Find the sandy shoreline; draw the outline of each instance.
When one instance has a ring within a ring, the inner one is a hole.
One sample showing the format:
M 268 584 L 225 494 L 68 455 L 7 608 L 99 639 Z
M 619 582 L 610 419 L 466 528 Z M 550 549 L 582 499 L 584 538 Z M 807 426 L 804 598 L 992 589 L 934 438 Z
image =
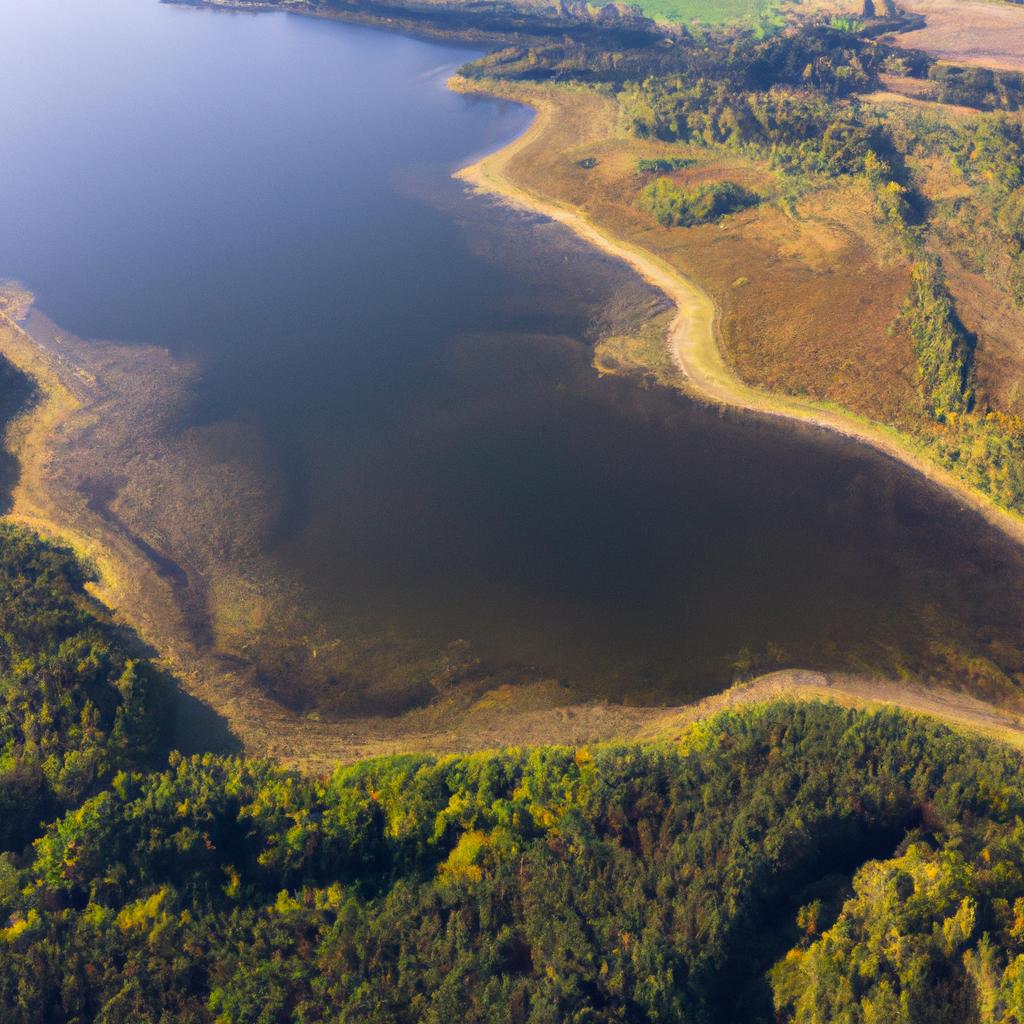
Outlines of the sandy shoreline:
M 80 485 L 98 454 L 100 471 L 110 472 L 111 452 L 133 450 L 138 440 L 123 413 L 151 413 L 154 402 L 172 401 L 161 392 L 140 394 L 138 381 L 188 380 L 187 368 L 175 367 L 165 351 L 83 344 L 71 337 L 35 337 L 0 311 L 0 352 L 37 384 L 38 401 L 12 424 L 7 439 L 21 466 L 10 519 L 72 546 L 100 574 L 95 594 L 157 649 L 160 661 L 180 679 L 183 689 L 223 716 L 250 755 L 265 756 L 312 771 L 328 771 L 334 764 L 391 752 L 453 752 L 504 746 L 664 738 L 670 730 L 724 708 L 776 699 L 824 699 L 846 704 L 889 703 L 1024 745 L 1024 721 L 1014 713 L 955 691 L 919 688 L 891 681 L 790 670 L 737 687 L 695 704 L 675 707 L 627 707 L 609 703 L 563 704 L 561 694 L 546 681 L 522 686 L 501 685 L 474 699 L 445 700 L 399 718 L 363 717 L 327 722 L 288 710 L 256 688 L 239 668 L 191 638 L 170 583 L 119 523 L 96 515 Z M 626 262 L 673 301 L 678 311 L 667 335 L 672 353 L 694 395 L 712 402 L 827 428 L 864 442 L 909 465 L 971 505 L 1017 541 L 1024 541 L 1024 522 L 1004 512 L 881 430 L 841 413 L 783 397 L 777 398 L 743 385 L 725 365 L 717 345 L 715 303 L 696 284 L 650 253 L 615 239 L 576 210 L 523 189 L 505 174 L 512 157 L 541 140 L 555 110 L 538 101 L 532 125 L 505 147 L 459 173 L 465 181 L 566 225 L 585 241 Z M 121 423 L 116 436 L 97 435 L 97 423 Z M 82 445 L 99 445 L 99 452 L 84 456 Z
M 899 435 L 896 430 L 817 403 L 761 391 L 742 382 L 724 361 L 718 339 L 718 311 L 712 298 L 693 281 L 651 252 L 615 237 L 577 208 L 542 194 L 514 180 L 509 171 L 509 163 L 525 149 L 541 143 L 556 113 L 555 107 L 533 94 L 514 99 L 535 109 L 535 117 L 526 131 L 506 146 L 457 172 L 456 176 L 482 192 L 498 196 L 508 202 L 561 223 L 585 241 L 629 265 L 648 282 L 663 292 L 678 309 L 665 340 L 683 376 L 686 390 L 695 397 L 711 403 L 825 429 L 868 445 L 905 465 L 950 493 L 1016 542 L 1024 545 L 1024 518 L 1002 508 L 914 449 L 913 442 Z M 511 98 L 499 91 L 489 90 L 486 85 L 455 76 L 448 83 L 453 91 Z
M 337 764 L 390 753 L 444 754 L 517 746 L 673 740 L 690 724 L 722 711 L 778 700 L 819 700 L 851 707 L 896 706 L 1024 748 L 1024 716 L 955 690 L 848 674 L 787 669 L 741 684 L 693 703 L 669 707 L 633 707 L 601 701 L 566 704 L 558 683 L 541 681 L 525 685 L 499 685 L 477 697 L 452 696 L 398 718 L 362 717 L 328 722 L 289 711 L 271 699 L 213 651 L 199 649 L 187 635 L 166 583 L 137 549 L 111 525 L 94 516 L 79 520 L 79 495 L 61 469 L 70 461 L 82 462 L 75 448 L 84 425 L 103 413 L 119 382 L 107 378 L 108 367 L 68 338 L 60 349 L 51 341 L 36 339 L 0 312 L 0 352 L 37 384 L 39 399 L 11 425 L 7 442 L 19 457 L 21 473 L 9 519 L 69 545 L 97 569 L 100 578 L 93 592 L 157 649 L 159 662 L 175 674 L 183 689 L 223 717 L 250 756 L 261 756 L 314 773 L 327 773 Z

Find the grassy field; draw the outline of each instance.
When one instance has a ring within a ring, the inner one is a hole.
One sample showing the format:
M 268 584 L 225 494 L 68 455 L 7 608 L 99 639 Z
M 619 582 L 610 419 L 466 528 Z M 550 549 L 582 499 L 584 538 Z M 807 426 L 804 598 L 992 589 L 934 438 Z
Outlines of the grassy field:
M 763 24 L 773 23 L 779 5 L 773 0 L 639 0 L 644 14 L 659 21 L 677 23 L 699 22 L 710 26 L 733 22 L 755 22 Z
M 760 388 L 834 403 L 875 421 L 898 424 L 917 410 L 913 349 L 906 331 L 893 327 L 908 291 L 907 267 L 886 258 L 885 245 L 876 228 L 866 187 L 859 184 L 827 182 L 808 188 L 794 201 L 792 214 L 771 200 L 721 221 L 685 229 L 665 229 L 637 206 L 638 193 L 653 176 L 638 172 L 638 160 L 688 156 L 693 164 L 670 175 L 684 189 L 715 181 L 730 181 L 771 198 L 785 185 L 767 165 L 744 155 L 631 138 L 616 130 L 616 108 L 609 99 L 585 91 L 520 89 L 519 96 L 539 95 L 558 108 L 540 144 L 522 146 L 508 164 L 509 174 L 532 191 L 571 205 L 627 243 L 650 253 L 698 283 L 712 297 L 719 316 L 720 343 L 731 367 L 744 382 Z M 588 156 L 597 162 L 589 171 L 581 165 Z

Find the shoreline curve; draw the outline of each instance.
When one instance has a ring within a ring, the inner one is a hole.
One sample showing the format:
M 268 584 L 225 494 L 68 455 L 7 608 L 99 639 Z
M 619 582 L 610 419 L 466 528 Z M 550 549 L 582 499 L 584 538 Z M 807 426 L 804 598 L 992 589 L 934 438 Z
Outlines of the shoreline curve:
M 67 543 L 98 566 L 102 588 L 99 597 L 158 643 L 163 659 L 179 677 L 182 687 L 222 713 L 236 729 L 249 752 L 314 770 L 387 751 L 453 750 L 536 742 L 535 736 L 546 734 L 548 742 L 578 743 L 655 738 L 654 728 L 718 709 L 720 701 L 788 699 L 882 702 L 978 731 L 997 728 L 1024 748 L 1024 717 L 953 691 L 938 703 L 881 680 L 858 681 L 795 670 L 774 674 L 766 687 L 743 685 L 690 708 L 626 708 L 599 704 L 537 708 L 511 706 L 503 716 L 481 708 L 456 729 L 426 731 L 426 723 L 411 723 L 397 735 L 380 723 L 341 721 L 319 723 L 289 712 L 252 693 L 220 665 L 212 665 L 163 629 L 156 630 L 123 587 L 144 582 L 128 578 L 123 553 L 106 535 L 97 538 L 76 531 L 71 523 L 53 522 L 45 516 L 49 496 L 40 481 L 23 476 L 23 489 L 11 519 Z M 641 248 L 614 239 L 577 210 L 528 192 L 503 175 L 508 162 L 519 152 L 537 142 L 555 111 L 534 103 L 536 115 L 529 127 L 504 147 L 458 173 L 463 180 L 566 225 L 581 238 L 631 266 L 672 300 L 677 309 L 666 339 L 695 396 L 727 406 L 782 417 L 831 430 L 866 442 L 933 479 L 933 473 L 951 477 L 935 481 L 985 515 L 986 500 L 925 459 L 916 465 L 896 440 L 861 435 L 856 419 L 793 400 L 773 397 L 742 384 L 722 360 L 715 331 L 717 312 L 712 298 L 677 270 Z M 5 353 L 41 386 L 42 402 L 26 412 L 19 426 L 20 459 L 45 468 L 49 458 L 49 437 L 65 428 L 67 416 L 88 407 L 97 381 L 67 353 L 49 351 L 6 315 L 0 313 L 0 334 L 6 334 Z M 989 510 L 1010 519 L 1015 531 L 996 523 L 1016 540 L 1024 542 L 1024 523 L 993 507 Z
M 667 331 L 666 344 L 685 381 L 680 387 L 692 397 L 712 404 L 819 428 L 866 445 L 906 466 L 949 494 L 1015 542 L 1024 546 L 1024 517 L 1008 511 L 921 453 L 896 429 L 823 404 L 781 394 L 770 393 L 744 383 L 726 363 L 718 339 L 719 312 L 713 298 L 695 282 L 653 252 L 618 238 L 574 205 L 540 193 L 518 181 L 509 173 L 509 164 L 519 153 L 540 142 L 557 113 L 556 106 L 535 95 L 512 97 L 488 85 L 456 75 L 446 82 L 451 91 L 509 100 L 532 108 L 535 116 L 527 129 L 501 148 L 458 170 L 454 175 L 478 191 L 562 224 L 584 241 L 627 264 L 646 281 L 666 295 L 677 311 Z

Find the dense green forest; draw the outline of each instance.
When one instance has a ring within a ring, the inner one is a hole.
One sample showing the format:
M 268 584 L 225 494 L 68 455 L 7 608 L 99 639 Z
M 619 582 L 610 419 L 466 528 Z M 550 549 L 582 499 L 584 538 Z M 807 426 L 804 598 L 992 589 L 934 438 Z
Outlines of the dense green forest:
M 0 524 L 0 850 L 18 850 L 34 835 L 41 820 L 74 806 L 109 782 L 117 770 L 144 765 L 155 757 L 161 744 L 161 723 L 166 720 L 167 683 L 147 661 L 131 658 L 127 641 L 103 621 L 83 591 L 85 575 L 69 551 L 43 544 L 27 532 Z
M 1019 1022 L 1024 1017 L 1024 775 L 1017 753 L 896 712 L 858 712 L 820 704 L 775 704 L 723 715 L 690 728 L 674 743 L 506 751 L 454 757 L 400 756 L 340 768 L 328 778 L 310 778 L 266 763 L 210 754 L 160 756 L 166 693 L 150 664 L 125 654 L 130 641 L 107 625 L 82 592 L 83 573 L 68 553 L 7 526 L 0 535 L 5 826 L 0 864 L 0 999 L 4 1022 L 429 1022 L 433 1021 L 556 1022 Z
M 739 91 L 759 90 L 782 84 L 799 88 L 810 83 L 840 97 L 877 87 L 878 74 L 890 65 L 897 51 L 880 43 L 822 24 L 807 30 L 763 37 L 749 30 L 705 31 L 692 34 L 683 29 L 670 36 L 651 37 L 638 46 L 625 39 L 598 47 L 588 40 L 567 37 L 554 41 L 531 41 L 503 47 L 466 66 L 463 71 L 468 77 L 601 83 L 618 89 L 629 83 L 661 78 L 717 81 Z M 927 75 L 929 62 L 922 55 L 908 54 L 902 58 L 905 74 Z

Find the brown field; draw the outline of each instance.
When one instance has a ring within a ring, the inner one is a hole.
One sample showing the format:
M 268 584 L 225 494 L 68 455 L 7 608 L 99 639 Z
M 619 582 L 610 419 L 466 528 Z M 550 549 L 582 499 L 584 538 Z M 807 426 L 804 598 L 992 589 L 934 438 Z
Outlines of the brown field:
M 1018 71 L 1024 70 L 1024 6 L 992 2 L 961 2 L 957 0 L 907 0 L 899 5 L 910 12 L 924 15 L 927 23 L 925 28 L 892 37 L 896 44 L 907 48 L 924 50 L 942 59 L 955 63 Z
M 687 229 L 664 229 L 637 208 L 637 193 L 649 177 L 636 172 L 638 159 L 688 155 L 699 163 L 670 176 L 681 183 L 730 179 L 773 198 L 782 186 L 770 170 L 741 156 L 727 156 L 630 138 L 616 128 L 614 104 L 605 98 L 580 91 L 546 89 L 543 98 L 557 110 L 547 121 L 542 141 L 519 150 L 507 165 L 508 176 L 525 187 L 578 209 L 616 237 L 664 259 L 711 294 L 719 314 L 720 342 L 730 364 L 744 381 L 760 387 L 837 403 L 873 419 L 898 422 L 917 406 L 913 352 L 906 332 L 890 328 L 907 296 L 908 268 L 890 259 L 887 246 L 874 227 L 869 194 L 856 184 L 812 190 L 794 200 L 788 213 L 771 201 L 718 223 Z M 590 156 L 598 163 L 587 171 L 579 163 Z
M 964 325 L 978 340 L 976 361 L 979 393 L 985 402 L 1005 413 L 1024 415 L 1024 373 L 1024 311 L 1014 308 L 1006 294 L 979 274 L 968 269 L 953 254 L 944 254 L 943 261 L 946 269 L 948 285 Z
M 883 89 L 859 97 L 861 101 L 885 108 L 901 107 L 919 111 L 926 111 L 932 116 L 976 117 L 978 113 L 974 108 L 938 102 L 938 87 L 932 82 L 925 80 L 886 75 L 879 75 Z
M 744 156 L 631 137 L 618 127 L 613 101 L 584 90 L 503 84 L 493 88 L 535 106 L 540 112 L 530 135 L 464 172 L 470 181 L 546 212 L 634 266 L 681 306 L 707 306 L 671 331 L 678 362 L 690 364 L 692 390 L 708 399 L 817 422 L 879 447 L 967 498 L 1011 536 L 1024 539 L 1024 519 L 998 509 L 950 474 L 914 454 L 912 443 L 892 443 L 894 436 L 871 428 L 870 422 L 912 433 L 927 419 L 918 393 L 916 359 L 901 313 L 908 294 L 910 265 L 893 238 L 877 225 L 873 199 L 863 181 L 782 177 Z M 926 245 L 940 256 L 960 315 L 977 342 L 974 361 L 981 407 L 1019 415 L 1024 407 L 1024 311 L 1016 308 L 988 269 L 983 277 L 971 259 L 1005 251 L 990 225 L 960 223 L 963 213 L 936 215 Z M 637 172 L 639 159 L 685 155 L 696 163 L 669 176 L 683 185 L 729 178 L 763 194 L 766 202 L 711 225 L 664 229 L 639 207 L 638 194 L 654 176 Z M 937 209 L 952 210 L 971 192 L 945 159 L 914 154 L 907 162 L 916 187 Z M 918 131 L 919 108 L 927 106 L 929 118 L 960 120 L 976 112 L 886 92 L 866 99 L 886 108 L 890 128 L 899 135 Z M 646 359 L 657 359 L 657 346 L 645 345 Z M 599 349 L 597 368 L 609 369 Z
M 1009 70 L 1024 70 L 1024 6 L 999 0 L 897 0 L 898 7 L 903 11 L 923 16 L 927 22 L 924 28 L 883 37 L 884 41 L 906 48 L 922 50 L 951 63 Z M 797 21 L 816 14 L 843 16 L 858 16 L 863 4 L 849 0 L 795 0 L 784 8 Z
M 953 170 L 946 158 L 913 156 L 908 163 L 917 187 L 933 204 L 933 226 L 927 244 L 941 258 L 948 286 L 965 327 L 975 336 L 977 344 L 975 360 L 979 397 L 983 406 L 1018 415 L 1024 414 L 1024 396 L 1020 393 L 1024 375 L 1024 310 L 1015 307 L 1006 288 L 999 286 L 999 253 L 1005 253 L 1005 243 L 993 226 L 977 219 L 965 221 L 962 214 L 942 212 L 971 197 L 971 190 Z M 977 113 L 943 105 L 929 104 L 929 116 L 963 119 L 967 116 L 979 117 Z M 975 264 L 979 253 L 989 254 L 994 272 L 983 275 Z M 898 119 L 901 111 L 892 111 L 891 118 Z M 909 126 L 900 130 L 913 131 L 912 120 Z

